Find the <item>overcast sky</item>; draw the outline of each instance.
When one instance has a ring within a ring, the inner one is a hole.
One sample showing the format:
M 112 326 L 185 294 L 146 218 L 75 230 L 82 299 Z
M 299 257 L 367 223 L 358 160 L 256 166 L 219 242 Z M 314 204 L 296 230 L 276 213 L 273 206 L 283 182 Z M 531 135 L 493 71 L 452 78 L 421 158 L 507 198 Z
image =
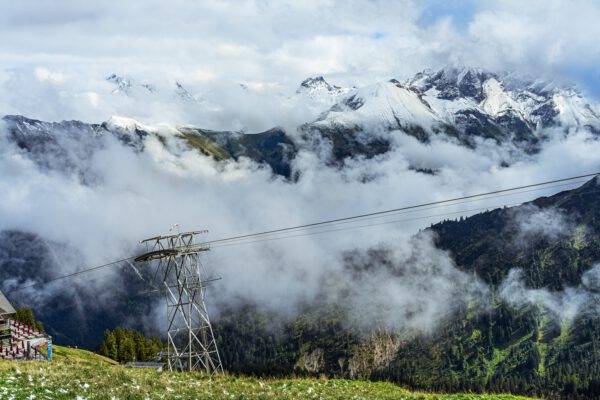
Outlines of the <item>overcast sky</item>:
M 339 83 L 355 83 L 406 76 L 424 68 L 435 68 L 450 64 L 463 64 L 495 69 L 514 69 L 531 74 L 571 80 L 596 97 L 600 94 L 599 72 L 600 50 L 597 40 L 600 35 L 600 1 L 461 1 L 449 2 L 441 0 L 419 1 L 218 1 L 52 1 L 0 0 L 0 81 L 16 71 L 25 73 L 44 68 L 46 80 L 60 82 L 73 76 L 97 79 L 114 72 L 150 79 L 168 79 L 200 84 L 218 80 L 277 84 L 292 87 L 308 75 L 322 74 Z

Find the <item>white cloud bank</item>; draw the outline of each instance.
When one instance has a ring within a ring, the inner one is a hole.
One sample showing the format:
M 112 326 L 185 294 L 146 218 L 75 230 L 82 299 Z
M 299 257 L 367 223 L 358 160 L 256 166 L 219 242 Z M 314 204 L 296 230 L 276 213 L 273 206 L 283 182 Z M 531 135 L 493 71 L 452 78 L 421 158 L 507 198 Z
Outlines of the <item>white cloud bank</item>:
M 499 293 L 502 299 L 517 307 L 534 306 L 548 313 L 559 322 L 572 322 L 575 317 L 582 314 L 595 315 L 600 311 L 597 306 L 600 299 L 599 293 L 600 273 L 600 264 L 596 264 L 582 275 L 582 283 L 576 287 L 568 287 L 560 291 L 550 291 L 546 289 L 534 289 L 526 287 L 522 280 L 522 271 L 518 269 L 511 270 L 499 289 Z
M 471 149 L 433 138 L 427 145 L 405 134 L 396 134 L 397 142 L 391 152 L 371 160 L 354 161 L 342 170 L 325 166 L 315 153 L 300 152 L 294 167 L 303 172 L 298 182 L 289 182 L 248 161 L 219 163 L 195 151 L 184 148 L 173 136 L 164 145 L 152 135 L 144 139 L 144 152 L 137 152 L 108 135 L 95 138 L 85 135 L 56 135 L 63 152 L 54 159 L 50 152 L 41 154 L 43 165 L 8 141 L 4 133 L 0 156 L 0 231 L 13 229 L 35 233 L 45 240 L 66 245 L 64 256 L 58 255 L 55 274 L 71 272 L 83 266 L 96 265 L 135 254 L 135 244 L 141 239 L 166 232 L 173 223 L 181 224 L 183 230 L 211 229 L 210 239 L 352 215 L 541 181 L 554 177 L 592 171 L 597 168 L 600 143 L 591 139 L 592 133 L 583 131 L 566 137 L 559 136 L 545 144 L 540 152 L 503 169 L 497 166 L 507 151 L 502 146 L 492 145 Z M 329 279 L 336 279 L 341 291 L 352 292 L 351 299 L 371 316 L 387 325 L 430 330 L 458 305 L 487 290 L 478 280 L 459 271 L 446 253 L 436 250 L 428 239 L 410 242 L 410 238 L 417 230 L 441 219 L 449 212 L 495 208 L 502 204 L 527 200 L 548 192 L 530 193 L 372 220 L 366 223 L 391 222 L 383 225 L 282 240 L 215 248 L 207 254 L 206 264 L 213 273 L 224 278 L 211 288 L 211 296 L 228 303 L 237 298 L 248 299 L 269 309 L 287 314 L 294 311 L 301 301 L 312 299 Z M 349 274 L 342 256 L 347 250 L 365 251 L 371 247 L 393 248 L 390 266 L 374 265 L 374 273 Z M 106 269 L 86 277 L 93 299 L 120 282 L 119 269 Z M 434 168 L 440 172 L 435 175 L 420 173 L 408 168 L 416 153 L 424 167 Z M 63 290 L 61 281 L 52 287 Z

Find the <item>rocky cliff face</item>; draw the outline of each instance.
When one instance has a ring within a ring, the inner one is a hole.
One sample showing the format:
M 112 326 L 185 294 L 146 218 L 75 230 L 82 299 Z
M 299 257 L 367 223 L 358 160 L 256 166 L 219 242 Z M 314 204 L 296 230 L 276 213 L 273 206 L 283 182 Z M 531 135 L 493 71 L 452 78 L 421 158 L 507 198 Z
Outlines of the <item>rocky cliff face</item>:
M 379 331 L 371 334 L 367 339 L 356 346 L 351 355 L 347 360 L 345 364 L 346 368 L 341 372 L 352 378 L 370 377 L 376 371 L 386 369 L 392 362 L 396 356 L 398 350 L 402 343 L 402 340 L 397 333 L 391 332 Z

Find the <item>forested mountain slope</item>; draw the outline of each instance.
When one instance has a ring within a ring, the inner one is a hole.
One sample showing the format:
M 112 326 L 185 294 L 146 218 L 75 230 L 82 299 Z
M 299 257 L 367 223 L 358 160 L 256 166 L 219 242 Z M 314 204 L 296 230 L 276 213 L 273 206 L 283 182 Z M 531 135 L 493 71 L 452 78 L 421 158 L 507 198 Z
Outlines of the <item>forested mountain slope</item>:
M 460 302 L 434 326 L 427 330 L 386 326 L 385 322 L 357 325 L 357 318 L 371 319 L 342 298 L 333 304 L 324 292 L 336 288 L 324 284 L 320 295 L 305 301 L 297 314 L 282 317 L 254 304 L 233 299 L 219 307 L 219 314 L 214 323 L 223 362 L 229 371 L 270 375 L 309 374 L 390 380 L 421 389 L 449 391 L 488 391 L 524 393 L 548 397 L 577 396 L 592 398 L 598 395 L 600 368 L 600 277 L 599 216 L 600 188 L 597 178 L 580 187 L 516 207 L 493 210 L 456 221 L 445 221 L 433 226 L 419 235 L 433 235 L 433 241 L 453 259 L 457 268 L 480 277 L 488 288 L 465 302 Z M 142 322 L 132 319 L 132 315 L 149 315 L 161 301 L 160 297 L 147 291 L 146 286 L 129 267 L 121 272 L 122 282 L 114 288 L 110 301 L 90 305 L 73 303 L 70 299 L 82 283 L 77 280 L 46 297 L 51 300 L 37 313 L 57 342 L 96 347 L 105 329 L 122 324 L 146 329 Z M 31 275 L 42 280 L 52 277 L 52 253 L 47 244 L 30 234 L 3 232 L 1 276 L 4 282 L 29 282 Z M 402 280 L 410 265 L 395 265 L 389 248 L 381 247 L 365 253 L 349 252 L 344 257 L 347 273 L 359 277 L 386 268 L 395 269 L 393 279 Z
M 376 325 L 367 333 L 347 328 L 346 319 L 356 311 L 340 305 L 324 311 L 317 305 L 307 305 L 306 312 L 274 333 L 267 316 L 250 307 L 229 313 L 218 323 L 224 362 L 234 370 L 250 370 L 261 373 L 281 373 L 302 372 L 392 380 L 418 388 L 444 390 L 505 391 L 534 394 L 550 397 L 577 396 L 596 398 L 600 385 L 600 269 L 596 264 L 600 259 L 599 233 L 600 209 L 600 188 L 597 178 L 578 188 L 516 207 L 494 210 L 456 221 L 447 221 L 431 226 L 437 245 L 449 252 L 459 268 L 482 277 L 490 289 L 486 296 L 455 310 L 438 328 L 426 333 L 377 329 Z

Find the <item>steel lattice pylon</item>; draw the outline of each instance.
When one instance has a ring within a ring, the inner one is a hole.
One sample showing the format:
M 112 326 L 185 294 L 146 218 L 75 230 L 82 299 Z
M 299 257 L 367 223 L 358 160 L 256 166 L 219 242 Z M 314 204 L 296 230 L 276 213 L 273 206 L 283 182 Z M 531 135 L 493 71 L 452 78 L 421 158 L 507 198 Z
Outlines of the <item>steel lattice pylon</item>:
M 156 261 L 156 268 L 154 272 L 154 282 L 162 287 L 165 295 L 167 306 L 167 350 L 165 355 L 167 368 L 171 370 L 191 371 L 200 370 L 209 374 L 222 373 L 223 369 L 212 328 L 205 304 L 205 284 L 215 279 L 208 279 L 206 271 L 199 259 L 199 253 L 209 250 L 209 246 L 195 243 L 195 237 L 207 231 L 196 231 L 150 238 L 142 241 L 147 247 L 147 252 L 137 257 L 135 261 Z

